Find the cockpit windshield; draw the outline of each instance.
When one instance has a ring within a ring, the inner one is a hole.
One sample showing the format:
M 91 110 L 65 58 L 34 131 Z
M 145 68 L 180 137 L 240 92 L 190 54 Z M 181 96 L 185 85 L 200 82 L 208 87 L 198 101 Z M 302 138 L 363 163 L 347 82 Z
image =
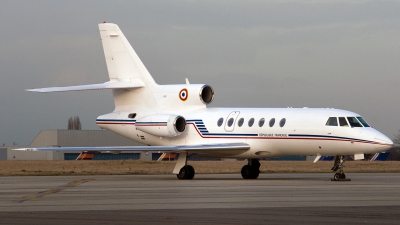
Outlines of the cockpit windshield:
M 361 117 L 357 117 L 357 119 L 361 122 L 364 127 L 370 127 L 370 125 Z
M 326 122 L 326 126 L 338 126 L 337 118 L 335 117 L 329 117 L 328 121 Z
M 349 125 L 352 127 L 370 127 L 365 121 L 362 117 L 329 117 L 325 125 L 328 126 L 338 126 L 338 125 L 342 127 L 349 127 Z
M 349 122 L 351 127 L 362 127 L 361 123 L 354 117 L 347 117 L 347 118 Z
M 347 122 L 345 117 L 339 117 L 339 122 L 340 126 L 343 126 L 348 127 L 349 126 Z

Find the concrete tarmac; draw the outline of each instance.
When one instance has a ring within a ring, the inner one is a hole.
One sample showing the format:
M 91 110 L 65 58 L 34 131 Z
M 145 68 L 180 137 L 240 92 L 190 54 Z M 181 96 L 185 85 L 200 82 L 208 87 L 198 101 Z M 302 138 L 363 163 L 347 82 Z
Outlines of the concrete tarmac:
M 61 176 L 0 177 L 0 224 L 171 224 L 316 224 L 400 224 L 400 174 L 381 173 L 361 174 L 345 174 L 353 181 L 330 182 L 331 174 L 309 174 L 261 174 L 257 180 L 244 180 L 237 174 L 196 175 L 193 180 L 179 180 L 173 175 Z

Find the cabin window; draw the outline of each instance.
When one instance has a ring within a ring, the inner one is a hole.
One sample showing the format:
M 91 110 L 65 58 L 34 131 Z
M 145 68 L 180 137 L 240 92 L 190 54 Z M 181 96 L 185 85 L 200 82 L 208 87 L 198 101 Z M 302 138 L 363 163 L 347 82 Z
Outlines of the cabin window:
M 285 125 L 286 121 L 285 117 L 284 119 L 283 117 L 280 121 L 279 125 L 281 126 L 279 127 L 283 127 Z
M 361 122 L 364 127 L 370 127 L 370 125 L 361 117 L 357 117 L 357 119 Z
M 347 126 L 348 127 L 349 126 L 345 118 L 346 117 L 339 117 L 339 125 L 342 126 Z
M 222 117 L 218 120 L 217 124 L 219 128 L 223 123 L 223 118 Z
M 262 127 L 264 125 L 265 121 L 264 117 L 263 119 L 262 117 L 259 121 L 259 127 Z
M 244 122 L 244 118 L 240 118 L 238 121 L 238 126 L 241 127 L 242 126 Z
M 248 122 L 248 126 L 251 127 L 252 127 L 252 126 L 254 123 L 254 118 L 251 118 Z
M 232 118 L 230 118 L 227 123 L 228 127 L 231 127 L 233 125 L 234 119 Z
M 335 117 L 329 117 L 328 121 L 326 122 L 326 126 L 338 126 L 337 118 Z
M 128 115 L 128 118 L 134 119 L 136 117 L 136 113 L 132 113 Z
M 362 127 L 362 126 L 358 120 L 354 117 L 347 117 L 347 118 L 349 122 L 351 127 Z
M 275 123 L 275 118 L 271 118 L 273 119 L 270 119 L 269 124 L 270 127 L 273 127 Z

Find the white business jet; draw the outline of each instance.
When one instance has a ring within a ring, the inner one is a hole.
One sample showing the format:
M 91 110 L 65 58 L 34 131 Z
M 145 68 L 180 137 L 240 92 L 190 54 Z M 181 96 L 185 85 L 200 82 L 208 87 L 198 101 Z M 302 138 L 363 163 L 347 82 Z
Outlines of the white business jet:
M 113 112 L 99 116 L 96 121 L 97 125 L 104 128 L 146 145 L 146 146 L 76 147 L 27 148 L 18 150 L 35 151 L 116 151 L 151 151 L 180 154 L 173 172 L 180 179 L 192 179 L 195 174 L 194 168 L 186 163 L 189 155 L 224 158 L 246 158 L 248 163 L 242 167 L 241 174 L 244 179 L 256 179 L 259 175 L 259 159 L 291 155 L 303 156 L 307 155 L 316 156 L 315 162 L 322 156 L 336 156 L 332 170 L 335 171 L 334 180 L 346 179 L 343 169 L 344 155 L 354 155 L 355 159 L 363 159 L 365 155 L 384 151 L 393 147 L 393 141 L 373 128 L 358 114 L 344 110 L 325 108 L 207 108 L 208 104 L 213 101 L 214 91 L 211 86 L 204 84 L 190 84 L 186 78 L 186 84 L 166 85 L 158 85 L 154 80 L 116 24 L 102 22 L 99 26 L 110 81 L 104 83 L 76 86 L 27 89 L 34 92 L 52 92 L 112 89 L 116 109 Z

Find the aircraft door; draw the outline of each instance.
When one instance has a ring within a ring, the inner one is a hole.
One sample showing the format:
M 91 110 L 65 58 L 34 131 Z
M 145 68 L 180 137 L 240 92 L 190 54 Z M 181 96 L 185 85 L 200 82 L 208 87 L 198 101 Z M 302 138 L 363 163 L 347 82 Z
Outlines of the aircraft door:
M 225 130 L 228 132 L 232 132 L 234 130 L 235 124 L 237 118 L 240 113 L 239 111 L 234 111 L 232 112 L 231 112 L 228 116 L 226 120 L 225 126 Z

